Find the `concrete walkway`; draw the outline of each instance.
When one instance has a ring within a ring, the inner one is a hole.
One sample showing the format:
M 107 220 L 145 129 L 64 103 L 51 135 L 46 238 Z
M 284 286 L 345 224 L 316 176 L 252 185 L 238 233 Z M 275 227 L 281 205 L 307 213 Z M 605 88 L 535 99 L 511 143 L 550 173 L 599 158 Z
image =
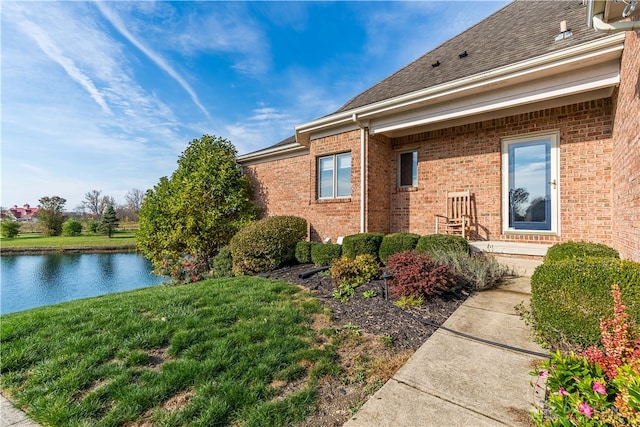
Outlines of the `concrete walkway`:
M 466 301 L 418 350 L 400 370 L 346 423 L 345 427 L 373 426 L 377 427 L 460 426 L 522 426 L 533 425 L 528 414 L 544 397 L 535 394 L 529 373 L 547 352 L 529 339 L 529 329 L 513 308 L 524 301 L 527 308 L 530 300 L 530 277 L 521 276 L 493 289 L 479 293 Z M 522 274 L 530 275 L 540 262 L 525 260 L 516 260 L 505 258 L 498 261 L 512 266 Z M 445 329 L 470 335 L 462 336 Z M 505 344 L 507 348 L 494 343 Z
M 15 408 L 12 403 L 0 394 L 0 427 L 38 427 L 38 425 L 32 421 L 21 411 Z

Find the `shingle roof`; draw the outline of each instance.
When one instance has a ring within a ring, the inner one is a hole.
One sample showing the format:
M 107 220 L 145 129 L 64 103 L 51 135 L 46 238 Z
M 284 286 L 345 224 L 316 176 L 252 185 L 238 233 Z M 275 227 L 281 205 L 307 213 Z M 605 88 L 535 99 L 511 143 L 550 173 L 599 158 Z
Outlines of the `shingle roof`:
M 342 112 L 473 75 L 594 40 L 607 35 L 590 29 L 586 24 L 586 12 L 581 0 L 515 0 L 484 20 L 419 58 L 415 61 L 350 100 L 335 113 Z M 560 41 L 553 41 L 560 30 L 560 23 L 563 19 L 567 21 L 567 25 L 574 35 Z M 458 57 L 466 51 L 466 57 Z

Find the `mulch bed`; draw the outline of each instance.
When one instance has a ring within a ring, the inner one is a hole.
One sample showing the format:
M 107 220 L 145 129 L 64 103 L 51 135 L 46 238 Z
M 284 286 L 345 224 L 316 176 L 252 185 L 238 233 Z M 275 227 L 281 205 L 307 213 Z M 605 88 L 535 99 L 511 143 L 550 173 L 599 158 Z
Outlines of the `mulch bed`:
M 463 289 L 458 289 L 453 293 L 449 293 L 429 299 L 420 307 L 402 309 L 392 303 L 397 299 L 390 295 L 386 298 L 385 280 L 376 280 L 356 288 L 355 295 L 345 303 L 331 296 L 335 287 L 328 275 L 317 274 L 303 280 L 298 275 L 316 268 L 311 264 L 303 264 L 278 269 L 259 276 L 275 279 L 279 279 L 302 286 L 310 291 L 327 306 L 331 309 L 335 326 L 355 325 L 361 330 L 381 337 L 391 336 L 394 347 L 400 351 L 417 350 L 437 328 L 424 322 L 441 325 L 471 294 Z M 373 290 L 377 296 L 369 298 L 363 297 L 363 291 Z

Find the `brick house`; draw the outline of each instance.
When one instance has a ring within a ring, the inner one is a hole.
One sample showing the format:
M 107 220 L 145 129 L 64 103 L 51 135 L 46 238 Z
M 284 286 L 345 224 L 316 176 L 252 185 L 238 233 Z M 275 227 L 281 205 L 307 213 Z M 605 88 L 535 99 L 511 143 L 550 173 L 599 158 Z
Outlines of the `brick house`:
M 310 223 L 310 238 L 317 241 L 362 232 L 414 232 L 422 235 L 434 233 L 435 215 L 443 213 L 447 191 L 470 190 L 473 196 L 473 231 L 470 239 L 477 248 L 507 254 L 542 256 L 550 245 L 571 240 L 583 240 L 607 244 L 619 250 L 622 256 L 640 262 L 640 31 L 606 32 L 591 29 L 591 15 L 605 7 L 602 0 L 590 0 L 586 6 L 577 1 L 515 1 L 352 99 L 334 113 L 295 127 L 295 135 L 270 147 L 237 158 L 254 184 L 255 201 L 266 216 L 287 214 L 305 217 Z M 512 202 L 516 191 L 527 193 L 518 203 Z M 635 23 L 617 23 L 629 27 Z

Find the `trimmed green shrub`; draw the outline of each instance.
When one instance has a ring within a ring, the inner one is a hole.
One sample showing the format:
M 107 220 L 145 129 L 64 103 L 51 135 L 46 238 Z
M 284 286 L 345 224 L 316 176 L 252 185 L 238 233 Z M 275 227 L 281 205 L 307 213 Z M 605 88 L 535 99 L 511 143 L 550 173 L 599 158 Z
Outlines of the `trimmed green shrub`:
M 295 249 L 297 242 L 305 238 L 307 234 L 307 223 L 305 219 L 293 216 L 274 216 L 253 223 L 240 230 L 231 240 L 229 247 L 232 255 L 233 273 L 237 275 L 249 275 L 272 270 L 284 264 L 292 262 L 295 258 Z
M 100 222 L 96 220 L 89 220 L 87 223 L 87 228 L 90 232 L 94 233 L 98 233 L 98 232 L 100 228 Z
M 81 235 L 82 231 L 82 224 L 78 220 L 71 218 L 64 222 L 62 228 L 62 235 L 67 236 L 77 236 Z
M 342 253 L 342 246 L 338 244 L 327 243 L 325 244 L 320 244 L 312 245 L 311 250 L 311 258 L 313 263 L 317 266 L 329 266 L 335 260 L 340 258 Z
M 429 253 L 433 251 L 458 252 L 470 253 L 471 248 L 466 239 L 458 235 L 436 234 L 421 236 L 415 248 L 418 253 Z
M 620 258 L 618 251 L 606 245 L 581 241 L 582 242 L 576 242 L 570 241 L 564 243 L 556 244 L 549 248 L 544 259 L 545 262 L 552 261 L 556 261 L 573 258 L 596 257 Z
M 394 233 L 392 234 L 385 235 L 381 243 L 379 251 L 379 257 L 382 262 L 386 264 L 387 259 L 391 255 L 401 252 L 415 249 L 416 246 L 420 237 L 419 235 L 412 233 Z
M 398 297 L 420 297 L 427 298 L 448 291 L 455 283 L 454 276 L 447 266 L 432 260 L 428 254 L 422 254 L 415 251 L 406 251 L 390 256 L 388 259 L 387 267 L 389 271 L 393 276 L 389 281 L 389 285 L 394 295 Z
M 13 238 L 18 236 L 20 230 L 21 224 L 17 221 L 8 220 L 4 220 L 0 222 L 2 237 L 9 238 Z
M 629 315 L 640 323 L 640 264 L 630 261 L 623 261 L 612 258 L 587 257 L 567 259 L 555 262 L 546 262 L 536 268 L 531 280 L 531 312 L 535 329 L 540 338 L 553 347 L 563 348 L 565 343 L 584 348 L 591 345 L 598 345 L 601 337 L 599 323 L 602 318 L 611 318 L 613 302 L 611 295 L 611 285 L 618 284 L 621 290 L 623 303 L 627 306 Z
M 361 233 L 344 237 L 342 244 L 342 251 L 343 255 L 350 259 L 355 259 L 356 256 L 364 254 L 368 254 L 374 257 L 374 259 L 378 259 L 380 248 L 384 235 L 380 233 Z
M 310 263 L 312 262 L 311 255 L 311 250 L 314 245 L 318 245 L 321 243 L 317 242 L 300 241 L 296 244 L 295 251 L 295 257 L 298 263 L 303 264 Z
M 232 256 L 230 248 L 228 246 L 224 246 L 214 258 L 213 277 L 219 278 L 220 277 L 233 277 L 232 266 Z

